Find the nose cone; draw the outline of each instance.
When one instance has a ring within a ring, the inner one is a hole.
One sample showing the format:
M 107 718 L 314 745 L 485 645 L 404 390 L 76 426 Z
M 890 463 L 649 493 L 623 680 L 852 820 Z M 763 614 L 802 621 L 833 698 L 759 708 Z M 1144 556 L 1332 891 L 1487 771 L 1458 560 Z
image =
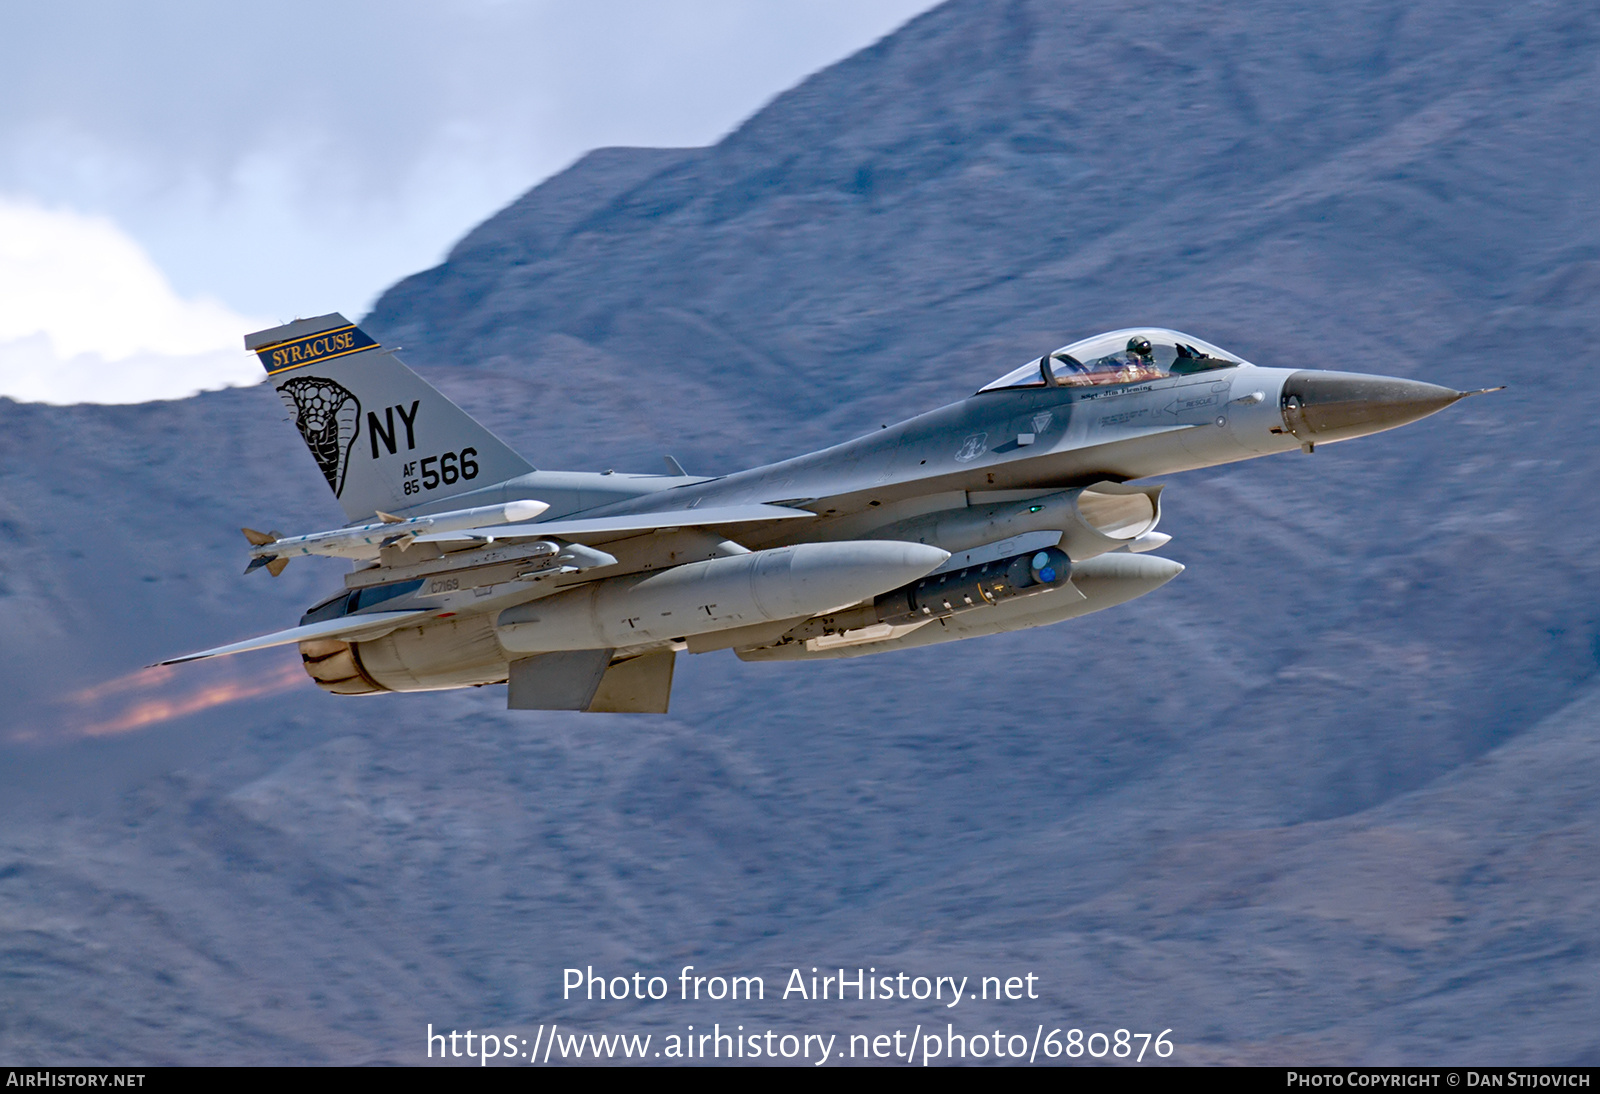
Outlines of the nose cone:
M 1286 429 L 1304 442 L 1326 442 L 1367 435 L 1400 426 L 1435 413 L 1470 394 L 1419 381 L 1355 373 L 1312 371 L 1299 371 L 1285 379 L 1280 403 Z

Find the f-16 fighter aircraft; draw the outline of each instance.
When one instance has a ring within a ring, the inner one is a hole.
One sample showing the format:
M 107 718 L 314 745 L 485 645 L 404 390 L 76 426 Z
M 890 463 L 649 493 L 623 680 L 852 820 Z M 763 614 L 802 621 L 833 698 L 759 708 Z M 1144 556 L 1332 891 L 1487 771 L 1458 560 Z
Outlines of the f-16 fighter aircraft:
M 163 662 L 170 664 L 296 642 L 309 675 L 327 692 L 350 695 L 509 683 L 510 708 L 622 712 L 666 712 L 676 655 L 730 649 L 747 662 L 859 656 L 1052 624 L 1116 605 L 1154 591 L 1184 567 L 1149 553 L 1170 539 L 1157 531 L 1162 487 L 1142 483 L 1153 476 L 1299 449 L 1383 431 L 1431 415 L 1471 393 L 1410 380 L 1349 373 L 1257 367 L 1195 337 L 1166 329 L 1120 330 L 1079 341 L 1022 365 L 959 401 L 829 449 L 722 477 L 692 477 L 667 456 L 671 475 L 538 471 L 341 315 L 330 313 L 246 336 L 348 519 L 346 527 L 291 537 L 245 529 L 252 569 L 277 574 L 297 555 L 338 556 L 353 562 L 342 589 L 309 609 L 294 628 Z

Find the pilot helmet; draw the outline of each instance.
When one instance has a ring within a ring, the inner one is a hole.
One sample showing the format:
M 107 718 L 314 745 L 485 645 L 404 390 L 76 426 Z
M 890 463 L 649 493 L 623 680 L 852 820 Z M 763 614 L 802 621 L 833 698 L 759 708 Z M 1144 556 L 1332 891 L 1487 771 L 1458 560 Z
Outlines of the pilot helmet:
M 1126 348 L 1129 353 L 1142 357 L 1150 357 L 1153 351 L 1150 340 L 1142 336 L 1134 336 L 1128 340 Z

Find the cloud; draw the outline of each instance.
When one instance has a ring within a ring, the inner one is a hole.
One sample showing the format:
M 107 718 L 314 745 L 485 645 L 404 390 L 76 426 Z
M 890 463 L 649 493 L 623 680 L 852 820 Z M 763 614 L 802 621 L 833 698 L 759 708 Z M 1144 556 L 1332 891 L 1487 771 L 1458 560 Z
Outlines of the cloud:
M 390 283 L 439 261 L 456 239 L 534 184 L 596 146 L 694 146 L 714 141 L 779 92 L 928 7 L 933 0 L 812 0 L 795 6 L 730 0 L 343 0 L 284 0 L 271 6 L 221 5 L 201 0 L 66 0 L 53 4 L 12 6 L 0 42 L 0 196 L 0 272 L 0 395 L 41 402 L 138 402 L 256 381 L 260 373 L 240 348 L 240 334 L 296 315 L 361 314 Z
M 213 299 L 182 299 L 143 249 L 108 219 L 43 208 L 30 202 L 0 198 L 0 394 L 17 400 L 52 403 L 126 403 L 185 397 L 198 391 L 257 383 L 263 376 L 258 364 L 242 350 L 242 334 L 273 322 L 237 314 Z
M 0 191 L 109 215 L 143 245 L 181 293 L 206 292 L 248 311 L 359 314 L 385 286 L 438 260 L 473 225 L 592 148 L 617 144 L 673 146 L 714 142 L 774 95 L 931 5 L 931 0 L 816 0 L 790 5 L 732 0 L 351 0 L 286 0 L 270 5 L 229 5 L 197 0 L 65 0 L 43 5 L 11 5 L 0 44 Z

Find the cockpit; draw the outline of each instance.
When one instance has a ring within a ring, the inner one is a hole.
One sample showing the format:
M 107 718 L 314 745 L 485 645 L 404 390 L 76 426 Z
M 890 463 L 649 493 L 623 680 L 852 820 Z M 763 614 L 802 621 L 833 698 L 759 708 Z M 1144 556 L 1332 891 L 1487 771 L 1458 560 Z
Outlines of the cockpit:
M 1157 328 L 1129 328 L 1098 335 L 1068 345 L 1016 369 L 980 389 L 980 393 L 1014 388 L 1092 386 L 1127 384 L 1238 366 L 1246 362 L 1204 341 L 1176 331 Z

